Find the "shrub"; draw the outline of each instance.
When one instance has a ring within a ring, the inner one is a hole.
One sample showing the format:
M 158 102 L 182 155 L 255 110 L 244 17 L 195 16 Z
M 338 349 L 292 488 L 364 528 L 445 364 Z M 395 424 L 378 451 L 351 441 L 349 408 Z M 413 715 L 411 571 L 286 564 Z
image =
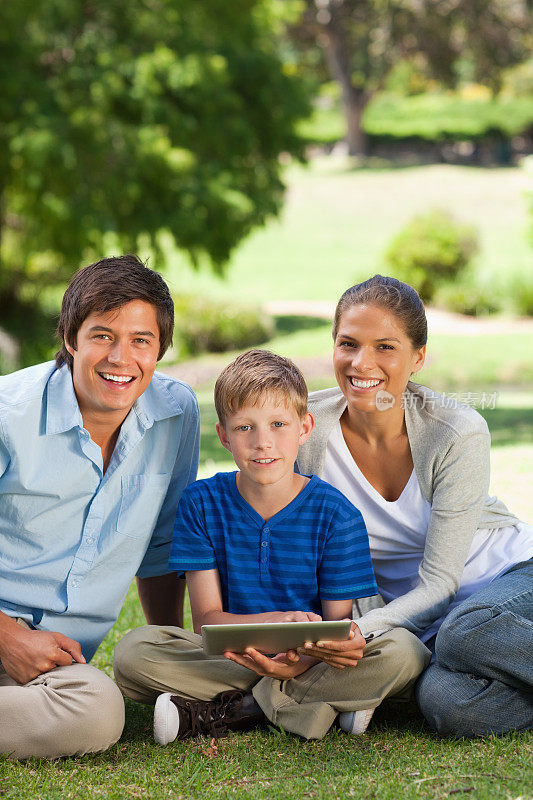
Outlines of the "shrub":
M 436 290 L 447 282 L 456 278 L 467 265 L 478 246 L 475 229 L 470 226 L 459 224 L 445 211 L 436 209 L 416 217 L 394 238 L 385 255 L 386 262 L 395 277 L 413 286 L 425 301 L 433 299 Z
M 507 301 L 505 304 L 505 308 L 520 316 L 533 316 L 533 276 L 527 275 L 522 275 L 513 277 L 508 285 L 506 293 L 507 297 Z
M 448 310 L 473 316 L 477 316 L 494 313 L 502 310 L 501 299 L 497 291 L 490 292 L 470 280 L 456 283 L 451 283 L 441 286 L 435 294 L 435 304 Z
M 193 355 L 203 352 L 222 352 L 254 346 L 263 343 L 274 335 L 274 324 L 272 318 L 256 308 L 198 297 L 181 296 L 175 301 L 176 323 L 176 346 L 180 356 Z

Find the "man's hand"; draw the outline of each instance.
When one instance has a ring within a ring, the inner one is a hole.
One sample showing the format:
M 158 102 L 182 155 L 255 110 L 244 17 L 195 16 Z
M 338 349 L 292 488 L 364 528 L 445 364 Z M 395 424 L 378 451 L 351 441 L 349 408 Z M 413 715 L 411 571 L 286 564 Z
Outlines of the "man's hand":
M 8 675 L 20 684 L 25 684 L 41 674 L 50 671 L 56 667 L 70 665 L 74 661 L 80 663 L 85 663 L 85 659 L 82 654 L 80 644 L 76 641 L 58 632 L 50 632 L 29 630 L 17 625 L 18 630 L 12 629 L 3 637 L 0 646 L 0 658 L 3 667 Z
M 340 641 L 319 641 L 314 644 L 306 644 L 303 648 L 298 648 L 297 653 L 309 655 L 330 665 L 340 669 L 347 667 L 355 667 L 360 659 L 363 657 L 363 650 L 366 643 L 357 625 L 353 622 L 348 640 Z
M 249 647 L 242 653 L 227 651 L 224 654 L 225 657 L 251 670 L 260 676 L 276 678 L 282 680 L 287 680 L 303 673 L 317 662 L 315 659 L 304 656 L 301 657 L 292 651 L 289 653 L 281 653 L 273 657 L 269 657 L 261 653 L 253 648 Z
M 259 615 L 262 623 L 300 622 L 317 621 L 322 621 L 322 617 L 319 615 L 312 612 L 292 611 L 276 611 L 274 612 L 270 612 Z

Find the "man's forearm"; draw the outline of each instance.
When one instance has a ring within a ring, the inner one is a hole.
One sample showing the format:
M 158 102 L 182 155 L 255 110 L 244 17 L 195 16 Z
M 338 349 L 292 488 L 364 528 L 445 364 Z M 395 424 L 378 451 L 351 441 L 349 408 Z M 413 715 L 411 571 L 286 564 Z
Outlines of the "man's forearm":
M 147 624 L 158 625 L 167 625 L 183 627 L 183 606 L 185 587 L 185 580 L 176 578 L 176 573 L 171 573 L 166 575 L 148 578 L 136 578 L 139 597 Z

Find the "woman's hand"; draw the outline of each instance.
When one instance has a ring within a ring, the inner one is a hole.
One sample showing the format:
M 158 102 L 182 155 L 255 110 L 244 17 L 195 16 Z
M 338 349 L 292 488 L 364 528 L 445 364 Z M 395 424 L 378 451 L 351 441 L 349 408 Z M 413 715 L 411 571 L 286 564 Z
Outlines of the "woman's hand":
M 320 641 L 313 644 L 309 643 L 302 647 L 297 649 L 297 654 L 302 654 L 309 655 L 330 665 L 337 668 L 342 669 L 346 667 L 355 667 L 360 659 L 363 657 L 363 650 L 366 642 L 357 625 L 352 620 L 352 624 L 348 640 L 340 641 Z M 292 655 L 293 651 L 291 651 L 286 655 Z
M 273 657 L 266 656 L 253 648 L 249 647 L 242 654 L 225 650 L 224 657 L 251 670 L 261 677 L 269 677 L 286 680 L 301 674 L 315 664 L 316 660 L 305 655 L 301 657 L 293 651 L 286 653 L 281 653 Z

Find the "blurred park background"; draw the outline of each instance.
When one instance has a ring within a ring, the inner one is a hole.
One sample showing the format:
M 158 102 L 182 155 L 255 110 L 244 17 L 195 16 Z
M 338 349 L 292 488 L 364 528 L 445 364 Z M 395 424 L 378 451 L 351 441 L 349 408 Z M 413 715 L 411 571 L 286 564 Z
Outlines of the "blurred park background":
M 258 344 L 296 359 L 312 389 L 332 385 L 330 320 L 336 300 L 345 288 L 378 272 L 411 282 L 427 302 L 430 327 L 428 359 L 419 381 L 474 405 L 488 420 L 493 439 L 492 487 L 521 518 L 533 519 L 529 474 L 533 465 L 533 41 L 530 0 L 166 0 L 8 0 L 0 5 L 0 374 L 54 357 L 58 309 L 64 289 L 74 270 L 104 256 L 136 251 L 166 277 L 176 302 L 175 344 L 160 367 L 192 384 L 202 410 L 201 476 L 231 466 L 215 436 L 211 389 L 219 370 L 239 351 Z M 190 743 L 164 755 L 149 744 L 148 717 L 130 706 L 125 738 L 109 755 L 66 762 L 66 768 L 9 766 L 2 797 L 247 796 L 270 797 L 281 775 L 290 775 L 282 796 L 441 797 L 464 792 L 471 798 L 528 796 L 525 738 L 505 737 L 497 742 L 437 744 L 419 720 L 400 729 L 378 724 L 365 746 L 334 734 L 322 746 L 319 782 L 307 767 L 313 748 L 265 734 L 250 734 L 239 740 L 237 759 Z M 133 593 L 95 661 L 110 672 L 113 645 L 124 631 L 143 620 Z M 286 755 L 285 771 L 278 766 L 279 748 Z
M 292 357 L 301 365 L 312 389 L 332 384 L 329 327 L 335 301 L 346 287 L 379 271 L 414 284 L 428 305 L 431 331 L 428 362 L 419 379 L 437 389 L 457 393 L 488 416 L 495 442 L 497 485 L 521 513 L 531 512 L 523 483 L 497 457 L 509 446 L 519 448 L 517 463 L 531 466 L 533 361 L 533 39 L 530 0 L 238 0 L 112 0 L 23 0 L 0 6 L 0 372 L 6 372 L 54 357 L 57 313 L 66 283 L 78 267 L 105 256 L 134 250 L 166 276 L 175 298 L 177 315 L 174 345 L 161 367 L 190 382 L 199 394 L 203 412 L 202 475 L 228 463 L 213 434 L 212 385 L 218 371 L 238 350 L 263 344 Z

